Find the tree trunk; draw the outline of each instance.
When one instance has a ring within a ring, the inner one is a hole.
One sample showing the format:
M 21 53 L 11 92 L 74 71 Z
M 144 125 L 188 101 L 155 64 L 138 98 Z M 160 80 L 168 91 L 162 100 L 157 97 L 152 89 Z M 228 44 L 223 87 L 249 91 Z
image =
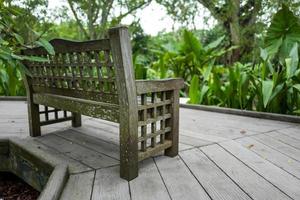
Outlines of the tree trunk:
M 229 29 L 231 41 L 231 46 L 238 46 L 238 48 L 233 50 L 231 56 L 229 63 L 232 64 L 237 61 L 240 60 L 241 54 L 241 47 L 242 49 L 241 42 L 241 37 L 240 32 L 241 26 L 240 28 L 239 23 L 238 21 L 234 21 L 229 23 Z
M 241 31 L 240 33 L 241 28 L 239 19 L 240 1 L 238 0 L 230 0 L 229 2 L 229 6 L 230 12 L 229 10 L 230 15 L 228 17 L 229 31 L 231 42 L 231 46 L 238 46 L 238 48 L 234 50 L 233 51 L 231 56 L 230 63 L 231 64 L 239 60 L 241 55 L 241 51 L 240 48 L 242 48 L 241 45 Z

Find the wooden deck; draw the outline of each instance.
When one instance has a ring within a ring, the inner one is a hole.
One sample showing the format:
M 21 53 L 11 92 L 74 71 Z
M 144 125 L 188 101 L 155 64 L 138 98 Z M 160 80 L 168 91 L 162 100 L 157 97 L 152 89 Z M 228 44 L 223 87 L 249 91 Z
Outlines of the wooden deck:
M 174 158 L 159 156 L 148 159 L 140 163 L 139 177 L 129 182 L 119 178 L 119 165 L 118 128 L 116 124 L 87 117 L 83 118 L 83 127 L 74 129 L 70 127 L 70 123 L 55 124 L 42 129 L 43 136 L 35 139 L 28 137 L 27 109 L 25 101 L 16 102 L 0 101 L 0 137 L 21 137 L 32 150 L 48 154 L 48 159 L 58 160 L 69 164 L 71 175 L 61 198 L 69 200 L 131 199 L 136 200 L 171 199 L 175 200 L 216 199 L 228 200 L 259 199 L 279 200 L 288 199 L 300 200 L 300 125 L 291 123 L 224 114 L 181 108 L 180 113 L 180 155 Z

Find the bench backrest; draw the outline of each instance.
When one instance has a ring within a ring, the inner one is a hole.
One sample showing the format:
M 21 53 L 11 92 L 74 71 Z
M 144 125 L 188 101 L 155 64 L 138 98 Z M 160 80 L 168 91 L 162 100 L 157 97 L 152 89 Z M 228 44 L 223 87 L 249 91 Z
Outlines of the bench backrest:
M 31 92 L 36 93 L 47 93 L 73 97 L 100 102 L 115 104 L 120 104 L 119 95 L 126 99 L 130 95 L 135 94 L 135 82 L 132 64 L 131 48 L 127 27 L 118 27 L 109 30 L 109 38 L 107 39 L 79 42 L 57 39 L 50 41 L 55 51 L 55 55 L 49 55 L 45 49 L 40 47 L 25 50 L 23 54 L 48 58 L 49 62 L 24 62 L 33 76 L 27 77 L 30 87 Z

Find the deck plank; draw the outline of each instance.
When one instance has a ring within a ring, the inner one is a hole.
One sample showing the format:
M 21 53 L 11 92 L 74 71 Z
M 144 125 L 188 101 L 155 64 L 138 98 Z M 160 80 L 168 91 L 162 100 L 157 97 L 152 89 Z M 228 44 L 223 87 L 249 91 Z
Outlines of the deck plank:
M 195 147 L 187 144 L 181 143 L 179 141 L 179 151 L 182 151 L 193 148 Z
M 46 145 L 53 148 L 62 153 L 86 165 L 95 169 L 112 166 L 119 164 L 119 161 L 100 153 L 91 150 L 74 143 L 64 139 L 54 134 L 49 134 L 41 137 L 38 137 L 37 140 Z
M 193 176 L 189 170 L 183 162 L 179 157 L 172 158 L 164 156 L 160 156 L 154 159 L 156 163 L 160 173 L 164 181 L 172 199 L 173 200 L 183 200 L 181 199 L 189 200 L 200 199 L 205 200 L 209 200 L 210 198 L 194 176 Z M 190 152 L 189 151 L 184 152 Z
M 61 196 L 60 200 L 90 200 L 92 191 L 95 173 L 93 170 L 92 172 L 88 172 L 79 174 L 71 175 L 61 195 Z
M 290 199 L 289 197 L 280 191 L 270 183 L 247 166 L 239 160 L 226 151 L 218 145 L 211 145 L 199 148 L 214 162 L 241 188 L 254 200 L 262 200 L 260 199 L 269 200 L 279 200 Z
M 239 200 L 247 200 L 252 199 L 244 192 L 226 175 L 210 160 L 198 149 L 193 149 L 187 151 L 181 152 L 180 155 L 194 175 L 213 199 L 220 200 L 224 199 Z M 185 191 L 184 189 L 179 191 Z M 181 179 L 185 179 L 184 177 Z M 177 172 L 172 172 L 175 173 Z M 196 199 L 198 198 L 193 198 Z
M 261 133 L 267 132 L 275 130 L 284 129 L 294 124 L 290 123 L 265 119 L 261 119 L 244 116 L 234 115 L 214 112 L 204 111 L 192 109 L 180 108 L 180 117 L 181 115 L 180 124 L 182 128 L 195 131 L 203 130 L 205 133 L 205 129 L 217 129 L 225 130 L 232 129 L 251 131 Z
M 207 141 L 213 143 L 214 143 L 225 141 L 230 139 L 222 137 L 221 137 L 213 135 L 209 135 L 202 133 L 198 131 L 191 131 L 187 129 L 183 130 L 184 129 L 180 129 L 180 134 L 184 136 L 188 136 L 199 140 L 199 139 L 203 141 Z
M 120 178 L 119 171 L 119 166 L 115 166 L 117 167 L 113 167 L 101 169 L 96 171 L 96 173 L 94 185 L 93 189 L 92 200 L 102 200 L 100 199 L 107 200 L 130 200 L 129 187 L 129 183 L 125 180 Z
M 300 199 L 300 180 L 278 167 L 274 165 L 268 161 L 262 158 L 248 149 L 233 141 L 227 141 L 220 144 L 220 145 L 247 165 L 258 173 L 282 191 L 289 196 L 294 199 Z
M 248 137 L 247 138 L 243 138 L 236 140 L 238 142 L 244 146 L 245 147 L 256 153 L 261 157 L 269 161 L 275 165 L 281 168 L 300 179 L 300 162 L 296 161 L 285 155 L 259 142 L 258 141 Z
M 255 135 L 257 136 L 253 136 L 253 138 L 262 143 L 284 154 L 298 161 L 300 161 L 300 150 L 293 147 L 277 140 L 267 135 Z
M 112 143 L 116 145 L 119 145 L 119 133 L 112 132 L 108 131 L 105 130 L 100 127 L 98 128 L 94 126 L 92 126 L 88 123 L 92 120 L 87 120 L 83 125 L 82 127 L 74 128 L 73 129 L 84 134 L 89 135 L 91 136 L 100 138 L 105 141 L 108 142 Z
M 179 141 L 184 144 L 191 145 L 194 147 L 198 147 L 208 145 L 213 143 L 214 142 L 204 140 L 189 136 L 181 134 L 179 138 Z
M 265 135 L 267 135 L 274 138 L 275 139 L 280 141 L 281 142 L 289 145 L 300 150 L 300 139 L 298 139 L 291 137 L 290 136 L 277 131 L 273 131 L 275 132 L 266 133 Z M 300 133 L 300 130 L 299 131 Z
M 131 196 L 132 200 L 151 200 L 155 199 L 164 200 L 170 200 L 170 197 L 166 188 L 159 173 L 155 164 L 152 158 L 143 161 L 139 163 L 139 176 L 135 179 L 129 182 L 130 186 Z
M 62 163 L 69 164 L 69 171 L 71 175 L 62 198 L 67 199 L 89 199 L 93 196 L 93 200 L 104 199 L 131 199 L 135 200 L 146 199 L 201 199 L 205 189 L 210 199 L 245 199 L 250 198 L 255 200 L 265 199 L 270 200 L 299 199 L 299 174 L 300 166 L 298 161 L 299 157 L 300 125 L 296 124 L 206 111 L 180 108 L 180 158 L 169 158 L 163 156 L 149 159 L 139 163 L 139 177 L 130 182 L 125 181 L 119 177 L 119 149 L 119 128 L 117 124 L 106 121 L 83 116 L 83 126 L 79 128 L 70 128 L 70 121 L 42 127 L 43 136 L 36 139 L 28 137 L 27 104 L 23 102 L 0 101 L 0 137 L 18 136 L 30 150 L 52 163 Z M 262 137 L 262 141 L 256 139 Z
M 100 139 L 99 138 L 87 135 L 74 130 L 69 130 L 67 131 L 54 133 L 57 135 L 64 138 L 64 139 L 69 140 L 81 146 L 85 147 L 103 154 L 114 158 L 118 160 L 119 160 L 119 154 L 120 154 L 119 150 L 119 146 Z
M 285 134 L 296 139 L 300 140 L 300 126 L 294 126 L 289 128 L 283 129 L 278 130 L 278 132 Z

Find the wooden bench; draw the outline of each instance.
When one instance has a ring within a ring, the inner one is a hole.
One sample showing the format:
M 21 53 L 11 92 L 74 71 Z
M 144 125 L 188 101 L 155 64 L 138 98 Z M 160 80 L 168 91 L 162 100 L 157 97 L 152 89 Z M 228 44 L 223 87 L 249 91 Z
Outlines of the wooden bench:
M 120 137 L 120 176 L 127 180 L 131 180 L 138 176 L 138 162 L 163 151 L 168 156 L 177 156 L 178 150 L 179 91 L 183 84 L 183 79 L 173 79 L 149 81 L 145 80 L 135 80 L 134 73 L 130 40 L 127 27 L 117 27 L 108 30 L 108 39 L 78 42 L 56 39 L 50 41 L 56 52 L 54 56 L 49 54 L 41 47 L 24 50 L 24 54 L 48 58 L 48 62 L 23 62 L 32 75 L 26 75 L 25 80 L 27 92 L 30 135 L 34 137 L 41 135 L 41 126 L 64 121 L 71 120 L 73 128 L 81 126 L 81 114 L 110 121 L 119 123 Z

